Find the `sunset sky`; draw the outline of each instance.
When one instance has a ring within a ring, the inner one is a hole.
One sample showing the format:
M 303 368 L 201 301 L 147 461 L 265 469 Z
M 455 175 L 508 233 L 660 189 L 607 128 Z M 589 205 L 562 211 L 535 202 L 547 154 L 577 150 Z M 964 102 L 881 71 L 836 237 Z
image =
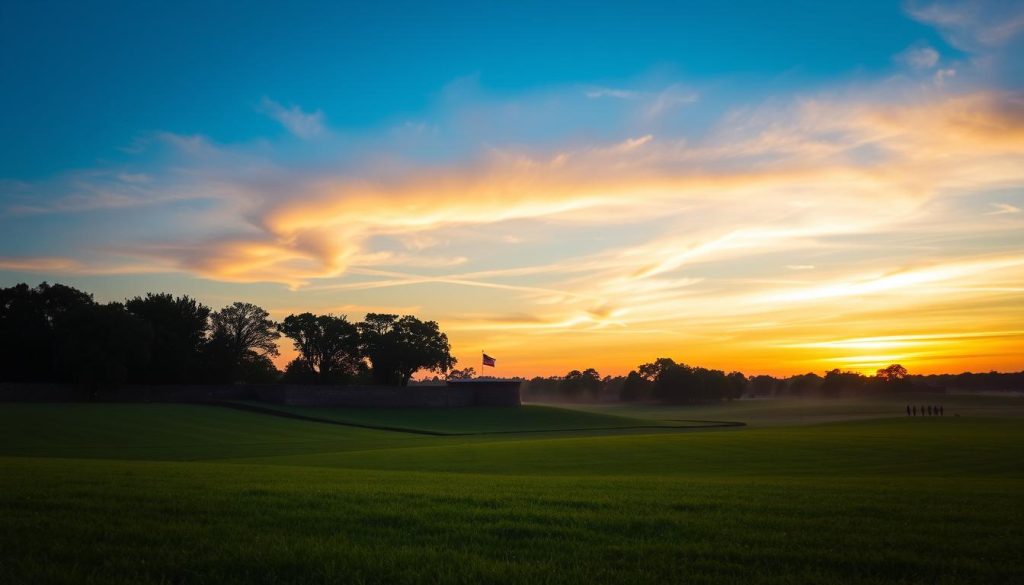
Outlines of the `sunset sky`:
M 333 312 L 359 321 L 366 312 L 410 313 L 440 322 L 461 365 L 479 367 L 481 349 L 498 358 L 497 375 L 549 375 L 589 366 L 614 375 L 663 355 L 694 365 L 772 374 L 849 369 L 866 373 L 897 361 L 914 373 L 1024 370 L 1024 2 L 668 3 L 622 2 L 336 3 L 266 2 L 243 9 L 226 3 L 18 2 L 0 8 L 0 286 L 54 280 L 93 292 L 102 302 L 159 290 L 195 296 L 215 309 L 236 300 L 258 303 L 279 319 L 294 311 Z

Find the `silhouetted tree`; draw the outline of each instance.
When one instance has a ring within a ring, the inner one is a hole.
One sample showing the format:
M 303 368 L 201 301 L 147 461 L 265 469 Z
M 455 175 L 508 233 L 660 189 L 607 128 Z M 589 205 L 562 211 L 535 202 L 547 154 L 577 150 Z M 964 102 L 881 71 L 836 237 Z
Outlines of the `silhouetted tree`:
M 356 325 L 349 322 L 345 316 L 323 315 L 316 315 L 307 312 L 296 315 L 289 315 L 282 322 L 279 328 L 281 333 L 291 338 L 299 355 L 310 371 L 315 373 L 318 383 L 336 383 L 346 381 L 358 374 L 363 365 L 360 349 L 359 333 Z
M 89 387 L 91 395 L 96 395 L 102 388 L 119 385 L 127 380 L 130 368 L 144 367 L 149 362 L 149 348 L 152 334 L 146 323 L 126 311 L 121 303 L 110 303 L 105 305 L 91 304 L 78 306 L 65 311 L 55 319 L 58 365 L 62 380 Z
M 863 375 L 853 372 L 844 372 L 838 369 L 834 369 L 827 372 L 822 383 L 821 390 L 822 394 L 827 397 L 833 397 L 859 394 L 865 389 L 867 381 Z
M 749 386 L 752 396 L 771 396 L 775 391 L 778 380 L 771 376 L 767 375 L 758 375 L 750 378 L 749 381 L 750 382 Z
M 69 311 L 94 304 L 91 295 L 68 286 L 44 282 L 33 288 L 23 283 L 7 288 L 0 289 L 0 380 L 19 382 L 50 382 L 59 381 L 57 345 L 55 322 Z
M 313 371 L 306 360 L 300 357 L 296 357 L 287 364 L 280 380 L 283 384 L 293 384 L 308 385 L 317 384 L 319 380 L 317 373 Z
M 237 368 L 236 373 L 235 380 L 255 384 L 271 384 L 280 381 L 281 373 L 267 354 L 261 354 L 254 352 L 247 352 L 243 357 Z
M 805 374 L 792 376 L 789 380 L 787 390 L 790 395 L 800 397 L 813 396 L 821 393 L 821 387 L 823 383 L 823 378 L 815 373 L 807 373 Z
M 722 397 L 728 400 L 733 400 L 741 398 L 746 391 L 748 386 L 748 381 L 745 375 L 740 372 L 730 372 L 727 377 L 729 384 L 727 394 Z
M 135 368 L 133 378 L 141 382 L 161 384 L 194 382 L 197 377 L 201 350 L 206 338 L 210 308 L 187 296 L 174 297 L 166 293 L 147 293 L 146 297 L 135 297 L 126 301 L 125 308 L 132 314 L 148 324 L 152 331 L 151 360 L 147 367 Z
M 476 377 L 476 372 L 474 367 L 468 367 L 463 369 L 452 369 L 446 374 L 446 379 L 451 380 L 458 380 L 471 379 Z
M 591 367 L 583 371 L 572 370 L 563 377 L 559 384 L 559 392 L 564 396 L 571 399 L 577 399 L 582 395 L 588 395 L 592 400 L 599 395 L 601 387 L 601 379 L 597 371 Z
M 214 381 L 226 382 L 255 381 L 253 377 L 265 378 L 269 376 L 273 367 L 270 357 L 280 355 L 275 341 L 280 337 L 275 324 L 264 309 L 249 303 L 236 302 L 231 305 L 211 314 L 210 336 L 204 347 L 204 354 L 208 375 Z
M 642 364 L 636 369 L 639 375 L 645 379 L 653 382 L 667 369 L 677 365 L 673 359 L 669 358 L 658 358 L 653 362 Z
M 448 338 L 434 321 L 422 321 L 411 315 L 402 316 L 370 313 L 358 326 L 361 338 L 363 354 L 368 357 L 372 365 L 372 377 L 377 384 L 406 386 L 414 373 L 421 370 L 445 373 L 456 365 L 456 360 L 450 353 Z
M 694 369 L 684 364 L 678 364 L 672 361 L 671 365 L 667 363 L 658 373 L 654 383 L 653 396 L 664 403 L 678 404 L 696 401 L 696 390 L 699 383 Z
M 887 367 L 877 370 L 876 377 L 887 382 L 892 382 L 902 380 L 906 378 L 908 374 L 907 368 L 899 364 L 893 364 Z
M 621 387 L 619 397 L 621 401 L 637 401 L 646 399 L 650 396 L 653 386 L 653 382 L 643 376 L 637 371 L 633 369 L 626 377 Z
M 912 383 L 908 376 L 908 372 L 906 368 L 899 364 L 893 364 L 884 368 L 877 370 L 874 382 L 874 386 L 880 391 L 885 392 L 903 392 L 912 390 Z

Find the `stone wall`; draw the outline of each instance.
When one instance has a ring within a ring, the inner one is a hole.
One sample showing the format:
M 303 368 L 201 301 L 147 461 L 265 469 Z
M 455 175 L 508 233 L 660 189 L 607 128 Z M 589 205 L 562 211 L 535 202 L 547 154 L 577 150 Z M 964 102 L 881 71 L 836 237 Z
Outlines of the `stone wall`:
M 208 402 L 228 400 L 249 400 L 296 406 L 397 407 L 519 406 L 519 382 L 474 380 L 451 382 L 447 385 L 397 387 L 363 386 L 238 385 L 194 385 L 126 386 L 93 390 L 72 385 L 54 384 L 20 384 L 0 383 L 0 402 L 64 402 L 87 401 L 128 402 Z

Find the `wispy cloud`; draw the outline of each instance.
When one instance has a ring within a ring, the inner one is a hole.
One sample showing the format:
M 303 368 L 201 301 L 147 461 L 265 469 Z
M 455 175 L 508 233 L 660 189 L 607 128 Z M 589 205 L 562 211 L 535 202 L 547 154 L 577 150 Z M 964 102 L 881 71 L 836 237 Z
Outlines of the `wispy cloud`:
M 258 109 L 280 123 L 292 134 L 303 139 L 311 139 L 324 134 L 326 130 L 324 113 L 320 110 L 310 113 L 303 111 L 297 104 L 287 108 L 267 97 L 261 99 Z
M 594 99 L 608 97 L 612 98 L 633 100 L 643 97 L 646 93 L 635 90 L 617 88 L 601 87 L 596 87 L 583 91 L 586 97 Z
M 950 43 L 963 50 L 976 51 L 1001 46 L 1024 33 L 1024 6 L 1018 2 L 999 0 L 959 0 L 931 2 L 911 1 L 906 3 L 906 8 L 909 15 L 917 20 L 935 27 L 943 34 Z
M 940 57 L 938 51 L 931 47 L 926 45 L 916 45 L 908 48 L 895 56 L 896 61 L 914 70 L 929 70 L 933 68 L 938 64 Z

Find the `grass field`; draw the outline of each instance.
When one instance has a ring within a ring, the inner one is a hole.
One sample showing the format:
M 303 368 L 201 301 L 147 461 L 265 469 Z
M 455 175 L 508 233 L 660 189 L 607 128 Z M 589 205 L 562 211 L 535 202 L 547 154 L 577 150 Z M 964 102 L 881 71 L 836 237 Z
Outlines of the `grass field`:
M 643 429 L 655 427 L 684 426 L 681 421 L 662 421 L 610 413 L 590 412 L 540 405 L 528 405 L 513 409 L 502 407 L 479 407 L 467 412 L 463 409 L 382 408 L 334 408 L 286 406 L 260 404 L 261 407 L 292 414 L 361 425 L 404 429 L 442 434 L 486 434 L 588 430 L 612 430 Z M 699 421 L 686 421 L 686 426 L 709 426 Z
M 947 417 L 909 419 L 899 416 L 902 402 L 809 403 L 760 401 L 699 408 L 601 407 L 592 412 L 547 408 L 426 411 L 313 409 L 337 420 L 449 432 L 530 431 L 519 434 L 433 436 L 332 425 L 209 406 L 163 405 L 0 405 L 0 583 L 33 583 L 1018 583 L 1024 581 L 1024 420 L 1018 403 L 997 398 L 946 397 Z M 714 430 L 616 429 L 623 420 L 648 422 L 703 418 L 748 421 L 752 427 Z M 849 419 L 820 424 L 818 416 L 843 418 Z

